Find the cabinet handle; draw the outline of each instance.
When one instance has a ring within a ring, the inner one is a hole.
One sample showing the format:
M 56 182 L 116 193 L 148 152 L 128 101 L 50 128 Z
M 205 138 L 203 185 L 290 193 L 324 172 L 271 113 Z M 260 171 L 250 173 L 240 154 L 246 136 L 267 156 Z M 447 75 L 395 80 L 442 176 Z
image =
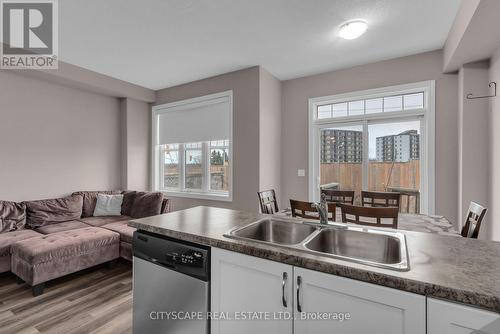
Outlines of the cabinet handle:
M 286 309 L 287 305 L 287 301 L 285 297 L 285 289 L 288 276 L 287 272 L 283 272 L 282 287 L 282 304 Z
M 300 290 L 302 282 L 302 280 L 301 276 L 298 276 L 297 279 L 297 288 L 296 292 L 297 298 L 297 310 L 298 312 L 302 312 L 302 308 L 300 300 Z

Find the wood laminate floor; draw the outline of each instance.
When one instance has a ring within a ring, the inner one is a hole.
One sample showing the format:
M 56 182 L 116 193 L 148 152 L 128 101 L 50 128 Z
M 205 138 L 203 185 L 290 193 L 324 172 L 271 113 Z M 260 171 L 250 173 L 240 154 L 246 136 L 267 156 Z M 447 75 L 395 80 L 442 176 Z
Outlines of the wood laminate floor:
M 0 334 L 31 334 L 44 333 L 57 334 L 110 333 L 114 334 L 127 333 L 132 333 L 132 264 L 121 259 L 114 268 L 110 269 L 103 266 L 93 268 L 52 281 L 46 284 L 46 288 L 41 296 L 36 297 L 32 296 L 30 287 L 25 284 L 17 284 L 14 275 L 10 274 L 0 276 Z

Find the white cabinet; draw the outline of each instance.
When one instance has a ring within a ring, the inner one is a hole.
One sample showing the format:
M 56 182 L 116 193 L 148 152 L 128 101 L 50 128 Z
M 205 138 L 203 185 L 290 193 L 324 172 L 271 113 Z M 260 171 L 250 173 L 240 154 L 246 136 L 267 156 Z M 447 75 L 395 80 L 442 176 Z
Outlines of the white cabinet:
M 279 334 L 292 334 L 293 323 L 292 319 L 274 320 L 266 320 L 265 316 L 277 319 L 286 312 L 292 315 L 293 309 L 292 283 L 293 277 L 292 266 L 215 248 L 212 248 L 211 262 L 211 310 L 214 316 L 222 318 L 225 313 L 230 320 L 211 320 L 211 334 L 262 334 L 266 333 Z M 252 320 L 241 320 L 245 316 L 252 316 Z
M 294 334 L 348 333 L 421 334 L 425 334 L 425 297 L 423 296 L 376 285 L 300 268 L 294 267 L 295 315 Z M 311 318 L 323 313 L 337 313 L 350 314 L 350 319 L 341 321 L 337 320 L 319 320 Z M 300 280 L 300 284 L 296 283 Z
M 211 325 L 212 333 L 223 334 L 245 333 L 258 334 L 273 333 L 271 334 L 292 333 L 298 334 L 345 333 L 425 334 L 425 297 L 418 295 L 376 285 L 296 267 L 224 250 L 212 248 L 211 310 L 215 315 L 227 313 L 232 320 L 212 320 Z M 235 313 L 256 312 L 249 315 L 256 315 L 257 319 L 247 320 L 234 319 Z M 340 316 L 350 313 L 350 319 L 339 320 Z M 319 316 L 332 318 L 329 320 L 318 319 Z M 300 276 L 300 288 L 296 283 Z M 269 320 L 261 318 L 267 315 Z M 277 320 L 282 315 L 285 319 Z M 303 311 L 298 311 L 299 305 Z
M 429 298 L 427 300 L 427 334 L 467 334 L 471 333 L 478 334 L 496 334 L 500 333 L 500 314 L 495 313 L 460 304 Z

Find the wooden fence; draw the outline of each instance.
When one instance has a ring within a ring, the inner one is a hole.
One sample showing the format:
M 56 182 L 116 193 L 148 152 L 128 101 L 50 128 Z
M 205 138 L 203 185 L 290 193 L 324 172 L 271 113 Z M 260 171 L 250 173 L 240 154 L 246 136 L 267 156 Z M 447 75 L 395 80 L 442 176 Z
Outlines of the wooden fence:
M 368 189 L 372 191 L 386 191 L 386 187 L 393 187 L 419 190 L 420 182 L 420 164 L 418 160 L 402 163 L 380 162 L 370 161 L 368 169 Z M 361 163 L 324 163 L 320 165 L 320 184 L 325 184 L 335 182 L 340 184 L 339 189 L 351 190 L 355 190 L 358 198 L 362 189 L 363 172 Z

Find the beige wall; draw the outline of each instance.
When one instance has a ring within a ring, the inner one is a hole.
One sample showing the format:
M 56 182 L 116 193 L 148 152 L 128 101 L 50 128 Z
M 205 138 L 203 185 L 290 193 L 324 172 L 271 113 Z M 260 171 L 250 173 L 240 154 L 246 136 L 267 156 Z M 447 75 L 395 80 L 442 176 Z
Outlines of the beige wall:
M 457 218 L 457 186 L 458 170 L 457 165 L 458 125 L 457 120 L 458 110 L 458 84 L 457 75 L 447 75 L 442 73 L 442 65 L 443 59 L 441 51 L 430 52 L 317 75 L 285 81 L 282 84 L 283 93 L 282 136 L 282 159 L 281 164 L 287 168 L 282 168 L 282 193 L 281 198 L 282 205 L 286 205 L 289 198 L 308 199 L 308 177 L 297 177 L 297 169 L 308 169 L 308 102 L 309 98 L 421 81 L 436 79 L 436 213 L 444 215 L 455 223 Z
M 151 108 L 149 103 L 143 102 L 128 98 L 123 98 L 120 102 L 121 106 L 122 130 L 122 189 L 145 190 L 150 190 L 150 164 L 151 122 Z
M 120 107 L 118 99 L 63 86 L 20 75 L 7 71 L 0 71 L 0 200 L 26 200 L 60 196 L 77 190 L 96 189 L 116 189 L 121 187 L 120 139 Z
M 282 106 L 281 101 L 282 97 L 281 82 L 264 69 L 260 67 L 259 102 L 259 157 L 259 190 L 275 189 L 277 197 L 281 198 L 281 162 L 281 116 Z
M 173 209 L 178 210 L 200 205 L 204 205 L 249 210 L 254 211 L 258 208 L 257 193 L 259 184 L 259 66 L 243 70 L 229 73 L 157 91 L 156 98 L 156 104 L 162 104 L 192 98 L 229 90 L 233 90 L 233 202 L 202 200 L 176 197 L 172 197 Z
M 489 148 L 490 156 L 489 166 L 490 182 L 490 187 L 489 200 L 490 206 L 488 214 L 490 223 L 487 229 L 489 232 L 489 238 L 495 240 L 500 241 L 500 155 L 500 97 L 498 97 L 489 99 L 490 107 L 489 119 L 490 133 L 490 142 L 491 144 Z M 490 62 L 489 81 L 494 81 L 500 86 L 500 47 L 492 57 Z
M 470 93 L 477 95 L 483 95 L 488 94 L 487 86 L 489 65 L 487 61 L 462 65 L 459 74 L 459 145 L 458 152 L 459 156 L 458 201 L 458 220 L 460 229 L 466 218 L 470 202 L 474 201 L 488 208 L 489 171 L 489 127 L 488 123 L 489 107 L 488 99 L 467 99 L 466 96 Z M 489 216 L 486 216 L 481 229 L 480 238 L 485 238 L 488 234 L 488 227 Z
M 491 32 L 497 32 L 499 27 L 498 13 L 500 12 L 500 1 L 496 0 L 465 0 L 461 2 L 461 6 L 450 31 L 444 47 L 444 55 L 443 64 L 445 72 L 449 72 L 458 71 L 462 65 L 484 60 L 489 59 L 491 56 L 500 45 L 500 34 Z

